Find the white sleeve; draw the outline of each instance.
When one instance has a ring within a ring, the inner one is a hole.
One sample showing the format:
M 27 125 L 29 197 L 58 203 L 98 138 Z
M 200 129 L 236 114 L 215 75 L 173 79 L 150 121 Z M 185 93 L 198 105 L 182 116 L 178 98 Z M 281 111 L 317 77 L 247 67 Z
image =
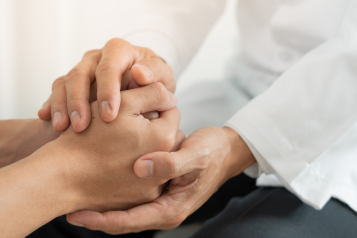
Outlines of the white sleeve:
M 311 168 L 311 164 L 316 162 L 326 151 L 353 128 L 357 121 L 357 1 L 353 1 L 350 6 L 336 35 L 307 54 L 291 68 L 278 78 L 274 84 L 264 93 L 254 99 L 232 117 L 225 125 L 234 129 L 241 134 L 250 147 L 254 148 L 253 152 L 257 157 L 258 162 L 265 173 L 275 173 L 282 181 L 285 187 L 294 193 L 305 202 L 317 208 L 321 208 L 332 195 L 328 188 L 323 186 L 326 181 L 318 172 Z M 265 166 L 269 165 L 270 171 L 264 171 Z M 331 166 L 323 163 L 319 166 Z M 348 163 L 345 168 L 354 165 Z M 334 175 L 332 175 L 327 179 L 332 180 Z M 337 170 L 332 167 L 331 171 Z
M 128 22 L 130 30 L 122 37 L 127 40 L 132 44 L 148 48 L 152 50 L 169 64 L 173 70 L 176 78 L 182 72 L 198 49 L 213 24 L 222 13 L 225 5 L 226 0 L 141 0 L 136 3 L 135 12 L 133 9 L 133 16 L 130 17 L 130 22 Z

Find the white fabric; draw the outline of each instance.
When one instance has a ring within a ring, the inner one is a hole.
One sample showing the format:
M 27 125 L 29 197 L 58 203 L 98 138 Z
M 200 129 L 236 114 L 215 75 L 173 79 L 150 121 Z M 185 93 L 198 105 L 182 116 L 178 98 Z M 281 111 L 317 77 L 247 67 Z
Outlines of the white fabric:
M 275 186 L 282 184 L 306 203 L 318 209 L 322 208 L 332 196 L 345 202 L 357 212 L 357 98 L 357 0 L 240 0 L 237 12 L 239 26 L 242 37 L 241 42 L 242 52 L 235 66 L 236 72 L 237 84 L 244 89 L 244 93 L 252 97 L 259 95 L 235 114 L 226 124 L 235 129 L 243 136 L 255 155 L 260 168 L 255 168 L 256 176 L 260 171 L 271 175 L 258 178 L 258 184 Z M 221 0 L 210 1 L 188 0 L 158 0 L 143 2 L 143 19 L 146 19 L 145 29 L 138 27 L 136 32 L 147 32 L 152 29 L 173 43 L 172 50 L 162 51 L 161 57 L 169 59 L 179 59 L 179 63 L 172 64 L 175 74 L 179 74 L 184 68 L 197 50 L 209 28 L 222 11 L 225 2 Z M 155 40 L 151 38 L 150 45 L 154 50 L 161 47 L 159 43 L 153 47 Z M 145 36 L 139 45 L 145 46 Z

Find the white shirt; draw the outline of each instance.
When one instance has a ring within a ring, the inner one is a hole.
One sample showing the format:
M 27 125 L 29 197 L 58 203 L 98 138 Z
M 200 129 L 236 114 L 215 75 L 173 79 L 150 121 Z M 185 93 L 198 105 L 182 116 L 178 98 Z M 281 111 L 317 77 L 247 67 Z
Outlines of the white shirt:
M 259 162 L 245 172 L 253 176 L 261 175 L 258 181 L 259 185 L 277 186 L 282 185 L 298 196 L 304 202 L 320 210 L 332 196 L 346 203 L 357 212 L 357 0 L 240 0 L 237 12 L 237 19 L 242 37 L 240 62 L 236 69 L 246 67 L 238 72 L 241 82 L 253 96 L 259 95 L 233 116 L 226 125 L 236 130 L 245 140 Z M 224 5 L 224 0 L 146 0 L 137 5 L 137 20 L 131 23 L 130 31 L 125 38 L 132 43 L 150 48 L 164 59 L 173 69 L 176 76 L 181 73 L 197 50 L 211 26 L 222 12 Z

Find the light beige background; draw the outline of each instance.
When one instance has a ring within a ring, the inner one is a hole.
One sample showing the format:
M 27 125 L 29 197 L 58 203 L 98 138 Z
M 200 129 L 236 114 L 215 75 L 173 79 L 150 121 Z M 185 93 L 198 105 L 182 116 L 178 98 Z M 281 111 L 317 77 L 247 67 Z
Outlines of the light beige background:
M 137 3 L 133 0 L 108 0 L 104 1 L 90 0 L 0 0 L 0 119 L 21 118 L 37 118 L 37 111 L 51 93 L 51 84 L 56 78 L 67 73 L 81 58 L 84 53 L 90 49 L 101 48 L 107 40 L 116 37 L 120 37 L 126 29 L 125 21 L 131 17 L 128 10 Z M 225 69 L 225 64 L 234 53 L 233 44 L 237 44 L 236 38 L 238 34 L 235 24 L 234 16 L 235 0 L 230 0 L 227 5 L 225 13 L 215 25 L 203 45 L 199 52 L 190 65 L 179 79 L 178 90 L 182 90 L 191 84 L 200 80 L 213 79 L 217 80 L 221 79 Z

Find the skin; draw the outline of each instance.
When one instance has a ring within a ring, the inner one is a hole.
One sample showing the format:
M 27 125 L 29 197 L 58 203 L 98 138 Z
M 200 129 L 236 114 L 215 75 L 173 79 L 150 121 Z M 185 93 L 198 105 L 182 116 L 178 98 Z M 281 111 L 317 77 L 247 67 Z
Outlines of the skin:
M 146 164 L 142 161 L 151 160 L 153 164 L 153 172 L 151 177 L 144 176 L 147 180 L 156 179 L 173 179 L 167 192 L 151 203 L 135 207 L 126 211 L 113 211 L 102 213 L 90 211 L 80 211 L 67 215 L 67 221 L 74 225 L 80 225 L 92 230 L 101 230 L 110 234 L 120 234 L 132 232 L 138 232 L 150 229 L 159 229 L 163 230 L 172 229 L 179 225 L 191 214 L 206 202 L 213 193 L 230 178 L 234 177 L 256 162 L 254 157 L 245 143 L 233 129 L 229 128 L 206 127 L 198 130 L 189 136 L 181 145 L 178 151 L 170 153 L 164 152 L 156 152 L 148 154 L 138 159 L 134 166 L 135 173 L 140 177 L 146 173 Z
M 156 82 L 161 82 L 170 92 L 174 92 L 176 85 L 171 68 L 149 49 L 134 46 L 121 39 L 111 39 L 101 50 L 93 50 L 86 53 L 78 64 L 65 76 L 60 77 L 53 83 L 51 96 L 44 104 L 38 113 L 39 117 L 43 120 L 48 120 L 52 118 L 53 126 L 54 130 L 59 132 L 65 130 L 71 122 L 73 128 L 75 132 L 80 132 L 86 129 L 90 122 L 90 111 L 89 102 L 97 100 L 101 117 L 106 122 L 113 121 L 118 115 L 121 99 L 119 91 L 138 87 Z
M 176 100 L 160 82 L 147 86 L 127 91 L 122 93 L 122 106 L 117 118 L 113 122 L 107 123 L 101 120 L 97 102 L 91 103 L 91 123 L 85 132 L 76 133 L 71 126 L 55 140 L 45 145 L 26 158 L 0 169 L 0 227 L 2 236 L 12 238 L 23 237 L 58 216 L 80 210 L 91 210 L 101 212 L 116 210 L 129 209 L 140 204 L 151 202 L 160 196 L 167 180 L 163 179 L 153 179 L 147 180 L 136 176 L 133 171 L 133 166 L 137 158 L 156 151 L 171 151 L 175 144 L 180 117 L 179 112 L 175 106 Z M 152 111 L 162 111 L 157 119 L 151 120 L 144 118 L 141 114 Z
M 134 165 L 134 170 L 137 176 L 149 180 L 163 179 L 165 180 L 172 179 L 169 190 L 153 202 L 135 207 L 126 211 L 111 211 L 103 213 L 90 211 L 81 211 L 69 214 L 66 219 L 72 224 L 83 226 L 93 230 L 101 230 L 110 234 L 119 234 L 131 232 L 137 232 L 149 229 L 171 229 L 179 225 L 185 218 L 196 210 L 228 179 L 237 175 L 256 162 L 255 158 L 244 141 L 237 132 L 230 128 L 223 128 L 207 127 L 194 132 L 182 143 L 177 152 L 167 153 L 160 152 L 150 153 L 138 159 Z M 146 66 L 151 73 L 147 74 L 143 73 L 142 69 L 134 67 L 139 61 L 132 61 L 132 55 L 142 55 L 142 48 L 131 46 L 124 49 L 117 46 L 122 44 L 127 45 L 123 40 L 115 39 L 110 41 L 101 51 L 104 65 L 123 65 L 124 61 L 127 67 L 123 67 L 119 70 L 114 70 L 115 73 L 99 73 L 107 68 L 110 72 L 113 67 L 103 67 L 98 64 L 98 59 L 86 57 L 74 68 L 82 73 L 77 77 L 73 77 L 60 87 L 54 87 L 52 96 L 43 109 L 38 112 L 42 119 L 50 119 L 50 111 L 57 111 L 52 108 L 63 108 L 60 110 L 71 112 L 72 108 L 69 98 L 84 98 L 82 105 L 77 105 L 81 113 L 87 113 L 86 103 L 97 90 L 98 100 L 102 97 L 113 98 L 118 101 L 120 95 L 119 91 L 107 91 L 100 87 L 101 81 L 105 82 L 108 88 L 112 87 L 118 88 L 118 82 L 129 82 L 124 89 L 129 89 L 159 81 L 163 83 L 169 91 L 173 92 L 175 84 L 172 69 L 157 57 L 140 58 L 140 62 Z M 81 120 L 82 125 L 74 130 L 79 131 L 85 129 L 86 122 Z M 68 81 L 87 82 L 72 87 Z M 57 131 L 63 128 L 69 123 L 65 122 L 63 126 L 53 125 Z M 116 52 L 105 58 L 104 52 Z M 82 75 L 87 75 L 87 80 L 81 80 Z M 61 88 L 61 93 L 56 93 L 56 88 Z M 115 117 L 115 112 L 108 117 L 109 119 Z M 106 116 L 102 119 L 108 121 Z M 122 72 L 123 78 L 119 77 Z M 116 108 L 120 105 L 115 103 Z M 130 65 L 133 66 L 129 72 Z M 94 86 L 97 82 L 98 88 Z
M 27 120 L 8 120 L 0 122 L 0 135 L 7 135 L 0 137 L 0 168 L 4 167 L 28 156 L 41 147 L 47 143 L 57 138 L 60 134 L 52 129 L 51 121 L 44 121 L 37 119 L 29 119 Z

